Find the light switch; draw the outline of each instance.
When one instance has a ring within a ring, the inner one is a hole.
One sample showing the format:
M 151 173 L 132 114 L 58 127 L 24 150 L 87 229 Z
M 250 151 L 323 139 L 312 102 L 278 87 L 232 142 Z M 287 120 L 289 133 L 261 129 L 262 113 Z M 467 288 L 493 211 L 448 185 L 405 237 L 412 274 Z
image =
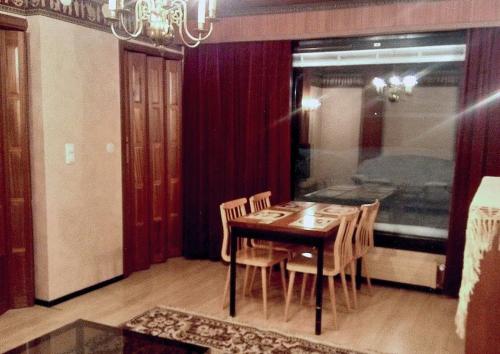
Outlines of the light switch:
M 74 144 L 68 144 L 70 143 L 66 144 L 65 145 L 65 163 L 68 164 L 73 164 L 75 161 L 75 151 Z
M 115 151 L 115 147 L 113 143 L 108 143 L 106 146 L 106 151 L 109 153 L 113 153 Z

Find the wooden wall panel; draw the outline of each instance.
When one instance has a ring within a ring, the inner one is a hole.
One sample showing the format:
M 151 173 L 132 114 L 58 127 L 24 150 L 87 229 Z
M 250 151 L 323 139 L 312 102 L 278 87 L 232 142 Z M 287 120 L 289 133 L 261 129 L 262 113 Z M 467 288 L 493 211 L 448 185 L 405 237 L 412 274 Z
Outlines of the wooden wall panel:
M 155 263 L 166 261 L 167 239 L 167 215 L 166 211 L 167 199 L 166 191 L 167 183 L 165 167 L 166 162 L 165 139 L 164 86 L 164 60 L 159 57 L 148 57 L 147 60 L 148 112 L 149 136 L 150 172 L 151 176 L 150 183 L 151 202 L 150 221 L 150 247 L 152 262 Z
M 148 143 L 147 106 L 146 85 L 147 81 L 146 72 L 146 55 L 138 53 L 127 53 L 125 73 L 128 96 L 128 108 L 125 115 L 125 129 L 128 133 L 125 137 L 126 166 L 124 171 L 127 175 L 127 181 L 126 185 L 128 189 L 127 197 L 124 201 L 126 205 L 125 234 L 124 251 L 126 255 L 125 274 L 129 274 L 132 270 L 145 269 L 150 265 L 149 234 L 150 227 L 149 220 L 149 196 L 148 187 L 149 177 L 147 172 L 149 164 Z
M 182 225 L 181 170 L 182 172 L 181 159 L 182 132 L 181 119 L 182 65 L 180 61 L 166 61 L 166 89 L 167 97 L 166 102 L 167 118 L 167 166 L 168 200 L 167 210 L 168 222 L 168 257 L 180 256 L 182 253 Z
M 3 295 L 6 299 L 0 300 L 0 304 L 7 302 L 9 307 L 20 307 L 32 305 L 34 297 L 33 260 L 33 247 L 31 213 L 31 201 L 29 155 L 29 142 L 27 108 L 27 83 L 25 33 L 17 31 L 0 31 L 0 42 L 1 116 L 0 132 L 2 136 L 0 150 L 0 172 L 2 172 L 1 185 L 0 219 L 4 219 L 0 223 L 0 274 L 4 290 Z
M 214 32 L 208 41 L 213 42 L 231 42 L 268 40 L 321 38 L 396 33 L 406 33 L 424 31 L 452 30 L 477 27 L 500 26 L 500 0 L 441 0 L 437 1 L 420 1 L 410 2 L 406 1 L 384 4 L 375 4 L 354 7 L 315 11 L 231 17 L 222 18 L 214 27 Z

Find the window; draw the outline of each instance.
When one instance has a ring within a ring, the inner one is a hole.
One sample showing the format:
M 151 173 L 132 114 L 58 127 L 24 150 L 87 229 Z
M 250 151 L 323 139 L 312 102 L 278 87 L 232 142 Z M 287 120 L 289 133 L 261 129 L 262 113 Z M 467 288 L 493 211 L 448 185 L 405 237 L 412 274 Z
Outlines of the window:
M 294 56 L 294 102 L 298 112 L 294 124 L 294 170 L 293 174 L 295 199 L 333 203 L 357 205 L 379 199 L 382 206 L 374 229 L 390 233 L 443 239 L 447 237 L 450 198 L 453 178 L 459 91 L 465 50 L 462 32 L 450 32 L 439 34 L 425 34 L 369 38 L 298 42 Z

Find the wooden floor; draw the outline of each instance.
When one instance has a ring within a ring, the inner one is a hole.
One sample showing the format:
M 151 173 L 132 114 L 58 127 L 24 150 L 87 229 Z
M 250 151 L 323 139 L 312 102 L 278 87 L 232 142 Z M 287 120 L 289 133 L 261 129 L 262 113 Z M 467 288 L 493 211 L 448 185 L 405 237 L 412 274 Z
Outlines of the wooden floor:
M 309 305 L 298 306 L 298 294 L 292 300 L 290 321 L 285 323 L 283 319 L 284 304 L 279 279 L 279 272 L 275 272 L 271 292 L 269 296 L 270 313 L 267 322 L 262 316 L 260 287 L 256 283 L 252 296 L 243 299 L 240 290 L 237 294 L 237 314 L 236 321 L 257 327 L 273 329 L 291 334 L 295 334 L 325 343 L 342 345 L 353 349 L 377 351 L 387 353 L 462 353 L 464 344 L 455 336 L 453 318 L 458 301 L 446 297 L 423 292 L 378 286 L 374 288 L 374 295 L 369 297 L 364 286 L 359 297 L 359 310 L 347 314 L 341 293 L 341 289 L 337 288 L 339 330 L 334 331 L 331 324 L 332 318 L 326 290 L 324 303 L 323 332 L 321 336 L 314 336 L 314 308 Z M 166 305 L 228 320 L 228 311 L 221 308 L 223 287 L 227 268 L 219 262 L 185 260 L 178 258 L 168 260 L 166 264 L 156 265 L 149 270 L 136 273 L 122 281 L 50 308 L 37 306 L 30 308 L 9 311 L 0 317 L 0 352 L 10 349 L 26 341 L 80 318 L 111 325 L 119 325 L 131 318 L 157 305 Z M 238 280 L 242 278 L 243 272 L 239 271 Z M 300 286 L 295 286 L 296 290 L 300 292 Z

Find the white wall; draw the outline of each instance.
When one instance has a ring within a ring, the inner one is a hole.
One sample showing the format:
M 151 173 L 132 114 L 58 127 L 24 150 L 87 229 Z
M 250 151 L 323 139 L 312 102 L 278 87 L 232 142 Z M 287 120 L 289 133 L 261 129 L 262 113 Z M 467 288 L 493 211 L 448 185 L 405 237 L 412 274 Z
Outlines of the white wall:
M 458 87 L 416 87 L 411 96 L 403 96 L 399 102 L 393 103 L 387 102 L 385 106 L 383 136 L 383 154 L 413 154 L 453 160 L 455 147 L 456 125 L 456 115 L 458 103 Z
M 359 141 L 361 114 L 362 88 L 323 88 L 311 87 L 311 96 L 321 97 L 321 107 L 310 115 L 310 140 L 312 152 L 311 159 L 311 174 L 310 178 L 324 184 L 332 183 L 338 184 L 351 183 L 351 177 L 357 169 L 359 154 Z
M 28 18 L 31 115 L 31 151 L 33 198 L 36 297 L 45 300 L 52 300 L 122 274 L 122 226 L 120 104 L 119 63 L 118 41 L 110 34 L 42 16 L 32 16 Z M 69 165 L 64 162 L 64 147 L 65 143 L 74 143 L 76 153 L 76 163 Z M 113 143 L 115 150 L 111 154 L 105 150 L 108 143 Z

